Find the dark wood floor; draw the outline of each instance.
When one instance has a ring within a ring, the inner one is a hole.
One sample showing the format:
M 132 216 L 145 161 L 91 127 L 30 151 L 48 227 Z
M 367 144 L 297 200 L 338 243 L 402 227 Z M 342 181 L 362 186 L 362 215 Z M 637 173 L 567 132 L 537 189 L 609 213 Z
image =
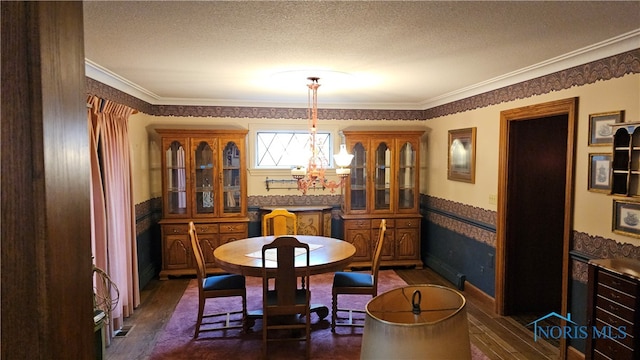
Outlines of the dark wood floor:
M 106 350 L 106 358 L 110 360 L 137 360 L 148 359 L 155 343 L 156 337 L 169 320 L 190 279 L 186 277 L 164 281 L 154 280 L 141 292 L 141 304 L 131 317 L 125 320 L 125 327 L 132 327 L 125 337 L 116 336 Z M 543 340 L 534 341 L 531 331 L 510 317 L 497 316 L 490 307 L 470 294 L 464 293 L 467 300 L 467 313 L 471 338 L 471 342 L 480 349 L 491 359 L 557 359 L 559 352 L 557 348 Z M 445 286 L 453 286 L 448 282 L 428 268 L 419 270 L 409 269 L 397 269 L 396 272 L 409 284 L 437 284 Z

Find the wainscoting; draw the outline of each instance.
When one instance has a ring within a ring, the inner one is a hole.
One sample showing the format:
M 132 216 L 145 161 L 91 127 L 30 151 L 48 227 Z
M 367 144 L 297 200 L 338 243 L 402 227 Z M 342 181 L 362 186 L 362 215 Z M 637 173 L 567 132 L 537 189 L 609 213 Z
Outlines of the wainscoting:
M 135 205 L 136 223 L 136 236 L 139 282 L 140 289 L 142 289 L 153 279 L 157 277 L 161 268 L 161 237 L 160 228 L 158 222 L 161 218 L 162 198 L 155 198 Z
M 495 291 L 495 214 L 488 213 L 484 210 L 435 198 L 423 197 L 421 210 L 423 215 L 421 246 L 423 263 L 463 290 L 466 281 L 493 298 Z

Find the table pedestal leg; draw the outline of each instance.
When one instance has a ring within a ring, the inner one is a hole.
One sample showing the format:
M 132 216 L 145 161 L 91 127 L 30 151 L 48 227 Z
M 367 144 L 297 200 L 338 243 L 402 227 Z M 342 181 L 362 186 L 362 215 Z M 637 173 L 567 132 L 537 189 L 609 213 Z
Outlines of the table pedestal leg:
M 323 320 L 327 317 L 329 313 L 329 309 L 327 306 L 320 304 L 310 304 L 310 314 L 314 313 L 318 316 L 319 320 Z M 255 323 L 255 319 L 262 319 L 262 315 L 263 313 L 261 309 L 259 310 L 248 311 L 246 322 L 247 320 L 246 328 L 251 329 Z

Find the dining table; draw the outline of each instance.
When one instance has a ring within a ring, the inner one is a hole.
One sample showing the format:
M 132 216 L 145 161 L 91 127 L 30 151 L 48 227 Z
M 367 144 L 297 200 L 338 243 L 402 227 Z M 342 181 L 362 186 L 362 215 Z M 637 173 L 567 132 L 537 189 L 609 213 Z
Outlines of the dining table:
M 322 273 L 340 271 L 349 265 L 356 251 L 355 247 L 350 243 L 340 239 L 314 235 L 289 235 L 295 237 L 301 242 L 309 245 L 309 265 L 306 264 L 306 256 L 296 256 L 295 262 L 296 268 L 300 268 L 300 275 L 308 266 L 311 276 Z M 277 236 L 261 236 L 235 240 L 219 246 L 213 252 L 216 264 L 221 269 L 230 273 L 241 274 L 247 276 L 262 277 L 262 247 L 272 242 Z M 316 313 L 321 320 L 328 316 L 329 311 L 328 307 L 322 304 L 311 304 L 310 313 Z M 267 253 L 265 267 L 270 268 L 277 268 L 275 257 L 271 258 Z M 249 311 L 249 319 L 261 318 L 262 310 Z

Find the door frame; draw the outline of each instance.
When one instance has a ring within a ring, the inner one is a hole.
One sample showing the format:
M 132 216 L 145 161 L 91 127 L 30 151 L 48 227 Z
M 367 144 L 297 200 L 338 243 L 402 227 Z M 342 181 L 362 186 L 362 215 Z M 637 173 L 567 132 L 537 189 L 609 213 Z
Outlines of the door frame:
M 495 312 L 500 315 L 505 315 L 505 299 L 506 267 L 507 250 L 506 225 L 508 213 L 507 204 L 507 189 L 509 185 L 509 154 L 511 122 L 561 115 L 567 115 L 567 139 L 564 216 L 562 265 L 562 290 L 561 313 L 566 314 L 568 306 L 569 266 L 569 252 L 572 227 L 574 187 L 575 147 L 575 135 L 577 120 L 578 98 L 576 97 L 501 111 L 500 116 L 498 195 L 496 238 L 496 264 L 495 287 Z M 562 359 L 566 358 L 566 340 L 561 338 L 560 353 Z

